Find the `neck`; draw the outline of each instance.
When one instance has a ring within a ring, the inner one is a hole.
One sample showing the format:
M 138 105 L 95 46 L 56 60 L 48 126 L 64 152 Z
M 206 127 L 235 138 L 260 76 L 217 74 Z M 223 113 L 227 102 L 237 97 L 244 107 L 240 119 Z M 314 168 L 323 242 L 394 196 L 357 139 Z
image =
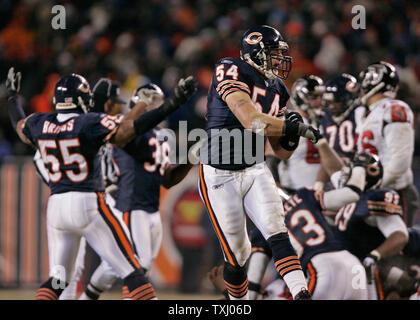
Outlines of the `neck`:
M 386 96 L 382 94 L 376 94 L 374 95 L 368 99 L 367 104 L 369 106 L 377 102 L 378 101 L 383 99 L 387 97 Z

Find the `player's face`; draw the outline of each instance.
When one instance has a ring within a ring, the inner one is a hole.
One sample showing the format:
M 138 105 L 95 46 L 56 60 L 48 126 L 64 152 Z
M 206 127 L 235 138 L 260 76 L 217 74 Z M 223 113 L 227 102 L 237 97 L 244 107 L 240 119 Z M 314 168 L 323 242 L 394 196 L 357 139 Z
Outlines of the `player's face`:
M 283 77 L 289 73 L 291 68 L 291 62 L 285 59 L 284 59 L 286 55 L 286 50 L 282 49 L 271 49 L 270 51 L 269 66 L 273 73 L 277 75 L 277 76 L 281 76 Z
M 311 108 L 315 110 L 321 110 L 322 106 L 322 99 L 321 95 L 313 94 L 309 94 L 307 98 L 308 103 L 310 108 Z
M 334 116 L 338 116 L 343 113 L 344 109 L 343 104 L 344 103 L 340 102 L 333 101 L 328 104 L 328 107 L 331 112 Z

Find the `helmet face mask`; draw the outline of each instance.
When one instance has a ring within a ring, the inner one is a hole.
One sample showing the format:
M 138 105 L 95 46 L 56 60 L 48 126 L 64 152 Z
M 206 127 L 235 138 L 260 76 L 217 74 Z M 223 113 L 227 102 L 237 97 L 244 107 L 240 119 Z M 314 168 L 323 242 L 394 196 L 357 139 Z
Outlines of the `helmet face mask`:
M 286 55 L 289 48 L 287 43 L 283 39 L 279 32 L 275 29 L 271 27 L 263 25 L 252 28 L 245 32 L 242 38 L 241 47 L 241 58 L 252 65 L 269 79 L 273 80 L 277 77 L 283 79 L 287 79 L 292 67 L 292 58 Z
M 325 89 L 324 84 L 322 79 L 317 76 L 313 75 L 309 75 L 302 78 L 297 79 L 294 83 L 292 87 L 291 94 L 291 101 L 295 108 L 299 109 L 303 111 L 308 114 L 309 118 L 314 121 L 322 114 L 322 95 Z
M 370 97 L 378 93 L 381 93 L 390 98 L 395 98 L 398 88 L 399 79 L 398 74 L 395 67 L 391 64 L 383 61 L 379 61 L 370 65 L 365 69 L 360 72 L 359 77 L 359 81 L 361 85 L 361 101 L 365 104 Z

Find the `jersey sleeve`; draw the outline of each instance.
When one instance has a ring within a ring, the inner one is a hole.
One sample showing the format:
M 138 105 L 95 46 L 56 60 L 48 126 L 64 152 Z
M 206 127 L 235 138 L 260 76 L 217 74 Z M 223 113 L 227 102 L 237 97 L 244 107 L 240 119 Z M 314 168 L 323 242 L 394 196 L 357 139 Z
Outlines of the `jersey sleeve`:
M 123 150 L 131 156 L 138 161 L 142 162 L 145 158 L 145 156 L 147 153 L 147 146 L 148 142 L 145 135 L 141 135 L 143 136 L 138 136 L 128 143 L 123 149 Z
M 414 118 L 413 113 L 409 106 L 404 102 L 399 100 L 392 100 L 388 102 L 387 103 L 385 109 L 384 116 L 384 120 L 385 124 L 394 123 L 408 123 L 412 125 L 413 123 Z
M 242 70 L 241 65 L 230 59 L 223 59 L 217 63 L 215 68 L 215 72 L 213 77 L 213 81 L 217 94 L 225 101 L 226 97 L 230 94 L 237 91 L 241 91 L 245 92 L 251 96 L 251 92 L 249 82 L 246 75 Z
M 40 126 L 41 125 L 39 120 L 42 116 L 42 113 L 33 113 L 24 119 L 24 126 L 22 130 L 22 132 L 35 146 L 37 143 L 37 136 L 36 132 L 42 130 L 38 130 L 38 126 Z
M 83 128 L 83 134 L 88 143 L 98 145 L 102 145 L 110 140 L 116 132 L 122 117 L 117 116 L 113 116 L 107 115 L 103 113 L 90 113 L 82 120 L 84 121 Z
M 382 190 L 377 190 L 369 195 L 367 199 L 366 198 L 369 215 L 374 216 L 384 216 L 397 215 L 402 216 L 403 213 L 399 195 L 396 191 L 392 190 Z

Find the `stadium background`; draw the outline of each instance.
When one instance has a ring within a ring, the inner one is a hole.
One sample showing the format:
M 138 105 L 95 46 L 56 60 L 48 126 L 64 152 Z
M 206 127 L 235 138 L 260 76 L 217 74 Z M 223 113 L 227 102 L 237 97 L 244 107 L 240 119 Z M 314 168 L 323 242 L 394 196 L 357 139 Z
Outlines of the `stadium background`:
M 415 1 L 384 0 L 380 1 L 267 0 L 253 1 L 191 0 L 165 0 L 133 1 L 123 0 L 89 1 L 1 0 L 0 5 L 0 82 L 4 82 L 10 65 L 23 73 L 22 90 L 26 113 L 50 111 L 54 85 L 61 75 L 76 72 L 86 77 L 92 86 L 100 77 L 107 76 L 122 84 L 122 98 L 127 101 L 136 87 L 150 81 L 158 83 L 168 95 L 180 77 L 192 74 L 198 78 L 200 90 L 190 102 L 168 118 L 167 126 L 175 130 L 179 120 L 188 120 L 188 129 L 203 127 L 207 92 L 211 80 L 214 63 L 221 57 L 238 56 L 241 35 L 249 27 L 256 24 L 267 24 L 277 28 L 289 43 L 293 60 L 292 74 L 286 82 L 289 89 L 295 79 L 306 74 L 317 74 L 325 80 L 343 72 L 357 76 L 358 72 L 374 61 L 385 60 L 397 65 L 401 83 L 399 97 L 409 103 L 416 116 L 416 143 L 413 164 L 416 184 L 420 190 L 420 49 L 420 4 Z M 8 291 L 12 288 L 32 290 L 47 277 L 48 261 L 45 227 L 45 211 L 48 189 L 37 176 L 31 158 L 33 150 L 21 143 L 10 124 L 4 103 L 5 87 L 1 83 L 0 92 L 2 111 L 0 115 L 0 287 Z M 218 245 L 196 190 L 196 170 L 184 182 L 170 191 L 163 190 L 162 213 L 165 228 L 164 241 L 152 277 L 159 292 L 201 293 L 213 294 L 212 287 L 205 278 L 205 274 L 212 266 L 221 261 Z M 58 4 L 64 5 L 66 12 L 66 29 L 53 30 L 51 7 Z M 366 29 L 352 29 L 353 5 L 363 5 L 366 9 Z M 28 298 L 15 292 L 0 290 L 0 299 Z M 98 261 L 88 259 L 86 267 L 88 273 Z

